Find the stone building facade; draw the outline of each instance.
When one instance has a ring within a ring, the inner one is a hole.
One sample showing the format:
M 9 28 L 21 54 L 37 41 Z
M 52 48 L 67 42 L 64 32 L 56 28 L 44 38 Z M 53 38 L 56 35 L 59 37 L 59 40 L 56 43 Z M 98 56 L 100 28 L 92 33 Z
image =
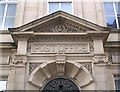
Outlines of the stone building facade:
M 119 87 L 120 77 L 120 71 L 119 73 L 120 68 L 119 55 L 120 42 L 119 38 L 120 30 L 116 28 L 111 28 L 107 27 L 105 14 L 104 3 L 102 0 L 60 0 L 62 1 L 56 0 L 37 0 L 33 1 L 29 0 L 18 0 L 17 3 L 15 19 L 14 27 L 7 30 L 1 30 L 0 33 L 1 37 L 0 42 L 1 59 L 0 64 L 0 81 L 7 80 L 6 86 L 6 90 L 43 90 L 43 92 L 47 90 L 55 90 L 59 91 L 68 90 L 112 90 L 120 89 Z M 71 13 L 66 12 L 61 10 L 49 14 L 50 2 L 58 2 L 62 9 L 62 2 L 70 2 L 72 7 Z

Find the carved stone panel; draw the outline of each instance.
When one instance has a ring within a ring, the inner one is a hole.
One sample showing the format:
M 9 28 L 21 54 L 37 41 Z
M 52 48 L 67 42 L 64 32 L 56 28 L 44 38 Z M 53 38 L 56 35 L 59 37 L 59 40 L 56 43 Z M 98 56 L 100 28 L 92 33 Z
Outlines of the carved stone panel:
M 39 63 L 35 64 L 34 63 L 30 63 L 29 66 L 29 75 L 37 66 L 41 65 Z
M 60 43 L 56 42 L 51 43 L 47 42 L 40 42 L 42 43 L 38 42 L 40 43 L 36 42 L 32 42 L 27 46 L 30 46 L 28 52 L 29 50 L 31 54 L 35 54 L 42 53 L 40 54 L 47 53 L 75 53 L 73 54 L 78 53 L 86 53 L 87 54 L 91 52 L 91 48 L 90 43 L 86 42 L 71 42 L 73 43 L 67 42 L 58 42 Z
M 87 69 L 91 74 L 92 72 L 92 63 L 90 62 L 78 62 L 85 67 L 86 69 L 87 67 Z

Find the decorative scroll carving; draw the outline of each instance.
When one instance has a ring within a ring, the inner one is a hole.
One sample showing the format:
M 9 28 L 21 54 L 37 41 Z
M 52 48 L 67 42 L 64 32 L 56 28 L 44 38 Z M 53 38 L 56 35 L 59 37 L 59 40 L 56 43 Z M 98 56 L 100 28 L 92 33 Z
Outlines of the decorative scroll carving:
M 109 62 L 107 63 L 111 64 L 113 61 L 111 53 L 108 58 Z
M 90 53 L 90 50 L 89 43 L 84 43 L 86 42 L 82 43 L 76 43 L 78 42 L 74 43 L 33 43 L 35 42 L 31 43 L 31 53 L 34 53 L 32 54 L 37 53 Z
M 30 62 L 29 67 L 29 74 L 38 66 L 41 64 L 31 64 Z
M 87 68 L 87 69 L 91 74 L 92 72 L 92 63 L 90 62 L 79 62 L 80 64 Z
M 94 50 L 93 43 L 89 43 L 90 52 L 93 52 Z
M 108 63 L 109 62 L 109 58 L 104 56 L 96 56 L 98 57 L 94 57 L 93 60 L 93 61 L 95 64 L 100 63 Z
M 31 52 L 31 44 L 28 44 L 28 46 L 27 51 L 30 52 Z

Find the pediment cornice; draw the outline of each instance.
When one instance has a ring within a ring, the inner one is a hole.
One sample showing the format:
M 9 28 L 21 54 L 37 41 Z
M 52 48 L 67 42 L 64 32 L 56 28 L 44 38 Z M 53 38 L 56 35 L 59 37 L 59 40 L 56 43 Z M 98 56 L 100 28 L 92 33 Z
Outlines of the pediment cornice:
M 66 26 L 70 28 L 73 28 L 75 31 L 75 29 L 79 32 L 89 30 L 99 31 L 110 30 L 109 28 L 100 26 L 100 25 L 95 24 L 86 20 L 75 16 L 64 12 L 62 11 L 58 11 L 56 12 L 51 14 L 35 20 L 19 27 L 15 28 L 10 28 L 9 31 L 12 32 L 17 32 L 15 31 L 19 32 L 34 31 L 44 32 L 40 30 L 43 28 L 45 33 L 46 30 L 44 29 L 47 28 L 54 26 L 55 28 L 64 27 L 62 26 L 66 27 Z M 48 29 L 47 32 L 49 31 Z M 65 29 L 64 31 L 66 32 Z M 64 25 L 61 25 L 62 24 Z M 71 30 L 70 31 L 71 33 Z
M 106 39 L 109 33 L 110 28 L 100 26 L 91 22 L 87 21 L 83 19 L 72 15 L 64 12 L 62 11 L 58 11 L 56 12 L 41 18 L 33 21 L 22 26 L 15 28 L 9 28 L 9 30 L 15 41 L 15 42 L 19 40 L 25 40 L 22 38 L 30 38 L 34 37 L 33 38 L 37 36 L 47 36 L 45 37 L 50 36 L 79 36 L 80 38 L 81 39 L 86 38 L 84 39 L 91 38 L 92 40 L 92 36 L 95 37 L 93 36 L 97 37 L 94 39 L 104 39 L 102 40 Z

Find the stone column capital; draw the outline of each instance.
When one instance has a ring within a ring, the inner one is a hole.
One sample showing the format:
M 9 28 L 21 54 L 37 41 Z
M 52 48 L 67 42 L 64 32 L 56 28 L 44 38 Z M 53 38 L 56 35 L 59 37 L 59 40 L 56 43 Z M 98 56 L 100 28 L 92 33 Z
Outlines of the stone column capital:
M 14 59 L 14 63 L 17 64 L 21 64 L 25 65 L 27 63 L 27 59 L 26 55 L 16 55 Z
M 93 62 L 94 64 L 103 63 L 108 63 L 109 62 L 109 58 L 105 56 L 94 56 L 93 58 Z

